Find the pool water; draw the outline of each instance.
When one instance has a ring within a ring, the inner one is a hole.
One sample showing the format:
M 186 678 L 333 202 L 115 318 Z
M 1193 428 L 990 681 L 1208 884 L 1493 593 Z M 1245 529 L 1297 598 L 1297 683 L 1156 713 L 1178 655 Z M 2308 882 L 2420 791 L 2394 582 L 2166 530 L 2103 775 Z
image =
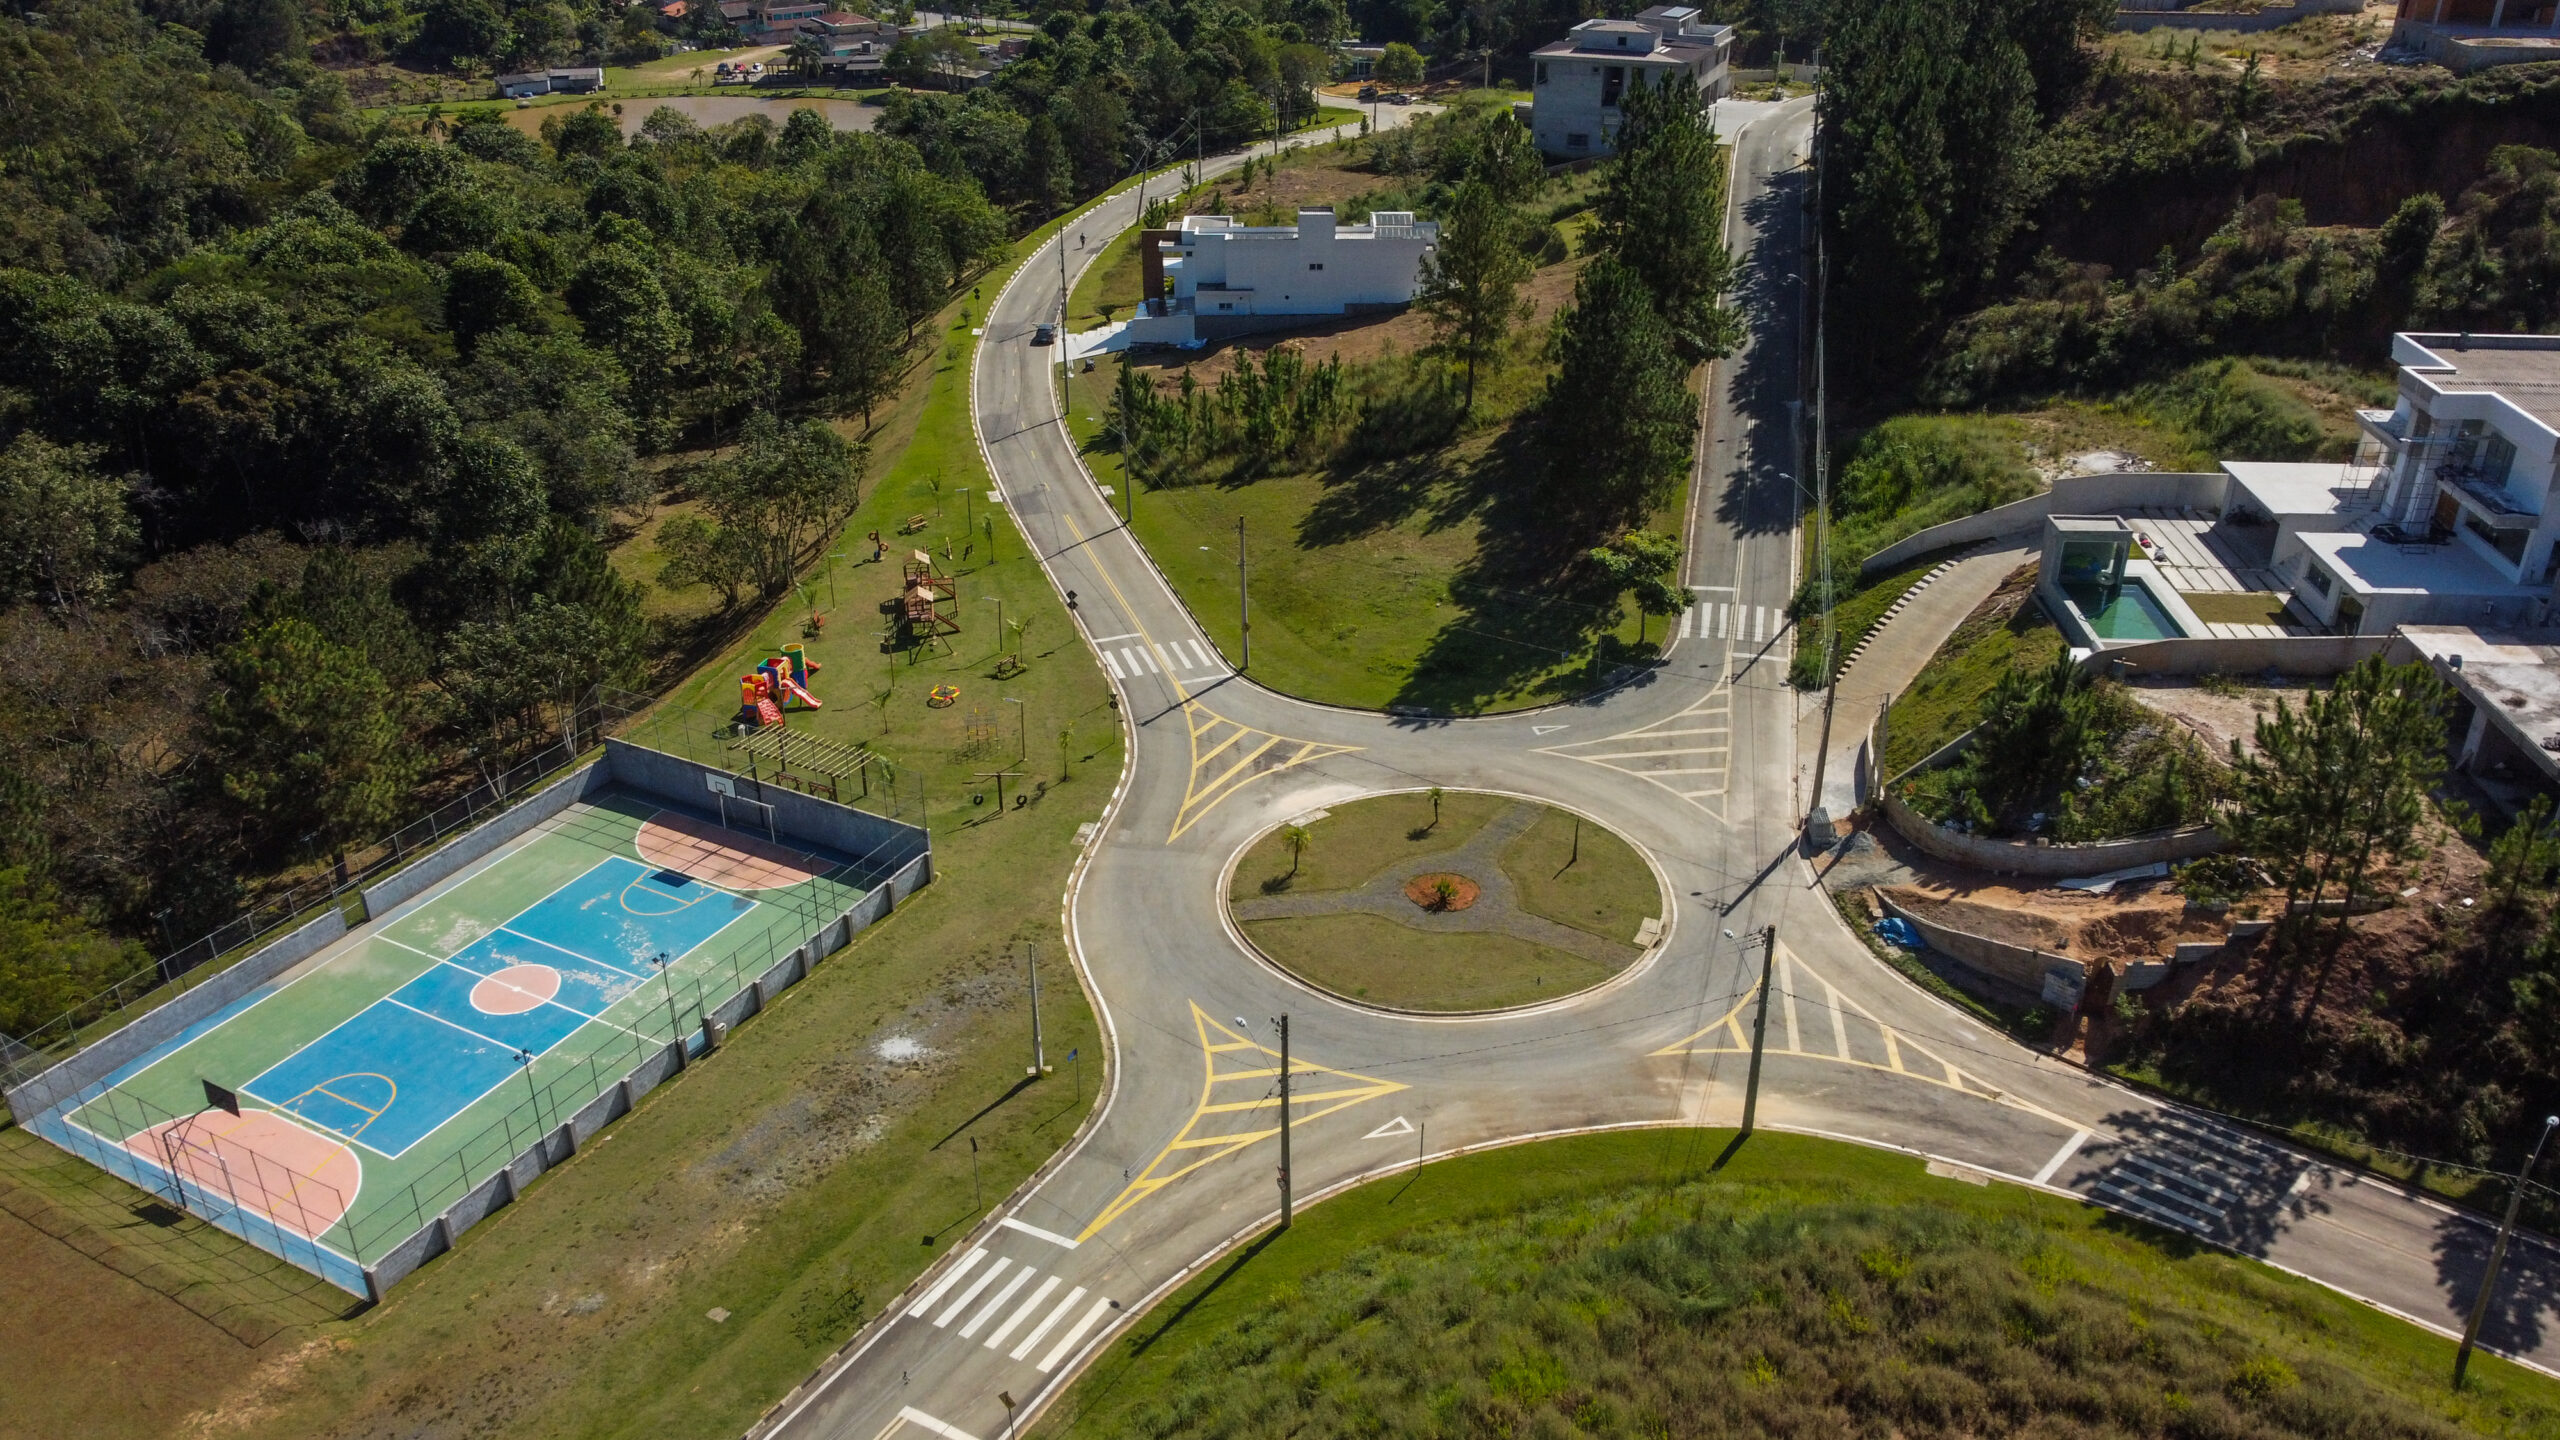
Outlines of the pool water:
M 2065 585 L 2065 593 L 2087 622 L 2092 635 L 2109 640 L 2145 640 L 2183 637 L 2185 633 L 2142 582 L 2129 580 L 2109 589 L 2091 585 Z

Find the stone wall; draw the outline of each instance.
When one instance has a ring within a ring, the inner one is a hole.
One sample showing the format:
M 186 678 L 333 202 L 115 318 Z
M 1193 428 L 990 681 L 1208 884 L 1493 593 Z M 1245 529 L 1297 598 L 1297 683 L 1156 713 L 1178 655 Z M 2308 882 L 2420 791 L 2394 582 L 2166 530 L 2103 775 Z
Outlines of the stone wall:
M 1882 795 L 1883 811 L 1898 833 L 1917 848 L 1935 858 L 1999 874 L 2058 879 L 2090 876 L 2152 863 L 2178 863 L 2218 851 L 2223 840 L 2211 826 L 2125 840 L 2074 844 L 2037 845 L 1965 834 L 1936 825 L 1910 807 L 1890 786 Z

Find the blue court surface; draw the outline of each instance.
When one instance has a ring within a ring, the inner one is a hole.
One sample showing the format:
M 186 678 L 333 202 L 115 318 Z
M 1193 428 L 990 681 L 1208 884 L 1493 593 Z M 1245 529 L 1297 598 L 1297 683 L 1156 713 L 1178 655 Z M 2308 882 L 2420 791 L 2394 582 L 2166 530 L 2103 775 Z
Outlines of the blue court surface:
M 424 972 L 246 1083 L 242 1093 L 340 1135 L 377 1154 L 395 1158 L 490 1091 L 515 1079 L 520 1068 L 603 1016 L 616 1003 L 642 989 L 654 976 L 757 908 L 757 902 L 671 871 L 659 871 L 626 856 L 608 858 L 488 933 L 428 966 Z

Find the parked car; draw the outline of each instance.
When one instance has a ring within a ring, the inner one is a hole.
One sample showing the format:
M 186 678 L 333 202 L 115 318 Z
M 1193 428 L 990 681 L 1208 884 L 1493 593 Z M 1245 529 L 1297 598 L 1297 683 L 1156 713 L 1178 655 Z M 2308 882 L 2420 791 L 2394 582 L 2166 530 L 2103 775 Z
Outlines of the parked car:
M 1380 93 L 1377 87 L 1373 85 L 1361 86 L 1356 99 L 1363 103 L 1370 103 L 1375 102 L 1379 99 Z
M 1055 343 L 1057 328 L 1053 323 L 1042 322 L 1035 325 L 1031 343 L 1036 346 L 1047 346 Z
M 1412 97 L 1406 92 L 1397 92 L 1386 96 L 1388 103 L 1400 106 L 1412 104 Z

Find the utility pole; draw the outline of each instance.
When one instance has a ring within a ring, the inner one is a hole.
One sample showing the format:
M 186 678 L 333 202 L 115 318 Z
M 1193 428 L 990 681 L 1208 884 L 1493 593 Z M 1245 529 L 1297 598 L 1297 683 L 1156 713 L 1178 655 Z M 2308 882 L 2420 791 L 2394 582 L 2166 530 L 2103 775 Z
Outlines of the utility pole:
M 1059 256 L 1061 282 L 1057 344 L 1061 358 L 1060 394 L 1062 426 L 1072 435 L 1072 402 L 1070 396 L 1072 369 L 1071 346 L 1068 339 L 1069 289 L 1065 223 L 1062 219 L 1056 240 Z
M 1753 1031 L 1751 1057 L 1748 1071 L 1745 1105 L 1740 1128 L 1742 1134 L 1747 1135 L 1753 1131 L 1756 1120 L 1756 1109 L 1769 1007 L 1769 992 L 1773 976 L 1776 929 L 1773 923 L 1763 931 L 1764 951 L 1763 970 L 1759 987 L 1759 999 Z
M 1033 1052 L 1032 1065 L 1026 1073 L 1034 1077 L 1047 1073 L 1041 1024 L 1035 942 L 1027 946 L 1027 963 L 1031 1012 L 1031 1029 Z
M 2453 1375 L 2453 1388 L 2459 1392 L 2464 1382 L 2465 1372 L 2489 1306 L 2496 1280 L 2513 1233 L 2530 1176 L 2555 1128 L 2560 1128 L 2560 1116 L 2547 1117 L 2543 1129 L 2512 1187 L 2509 1205 L 2489 1256 L 2456 1356 Z
M 1816 788 L 1810 799 L 1811 810 L 1824 810 L 1821 782 L 1827 762 L 1837 698 L 1837 635 L 1827 487 L 1827 354 L 1825 344 L 1827 328 L 1827 253 L 1821 229 L 1821 179 L 1826 153 L 1818 128 L 1815 137 L 1813 248 L 1816 256 L 1811 279 L 1814 289 L 1814 466 L 1817 502 L 1817 558 L 1822 571 L 1823 655 L 1825 696 L 1820 746 L 1817 752 Z M 1822 837 L 1827 848 L 1832 836 Z M 1817 71 L 1817 93 L 1822 82 Z
M 1291 1102 L 1289 1017 L 1284 1013 L 1276 1018 L 1280 1050 L 1280 1069 L 1279 1092 L 1281 1117 L 1280 1134 L 1280 1160 L 1278 1181 L 1281 1197 L 1281 1228 L 1287 1228 L 1293 1221 L 1293 1180 L 1291 1168 Z
M 1239 516 L 1237 521 L 1238 537 L 1239 600 L 1241 661 L 1239 670 L 1250 670 L 1250 654 L 1249 584 L 1245 539 L 1246 523 L 1244 517 Z

